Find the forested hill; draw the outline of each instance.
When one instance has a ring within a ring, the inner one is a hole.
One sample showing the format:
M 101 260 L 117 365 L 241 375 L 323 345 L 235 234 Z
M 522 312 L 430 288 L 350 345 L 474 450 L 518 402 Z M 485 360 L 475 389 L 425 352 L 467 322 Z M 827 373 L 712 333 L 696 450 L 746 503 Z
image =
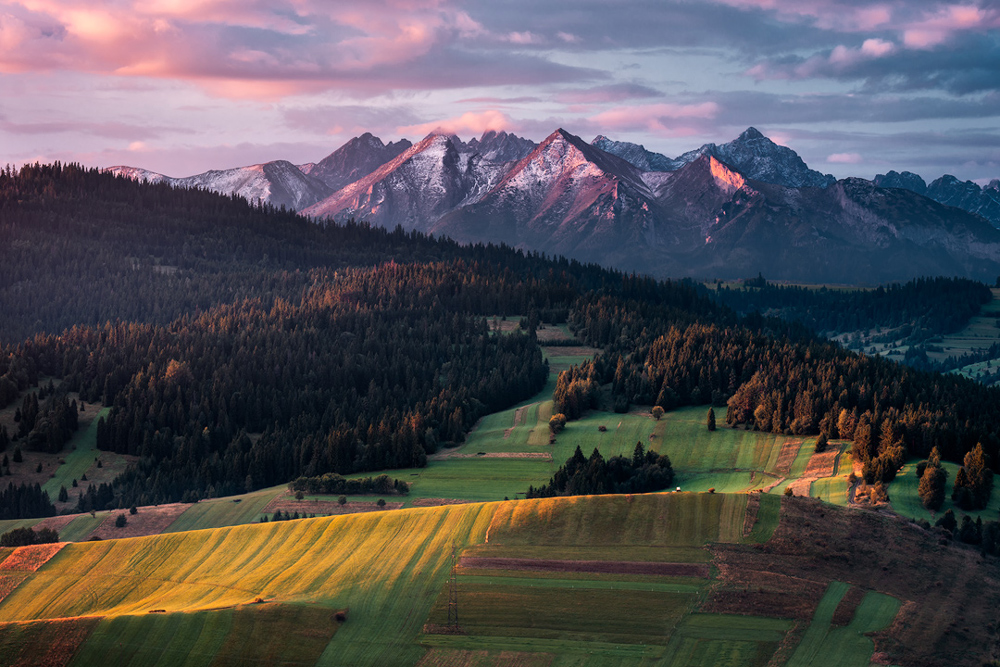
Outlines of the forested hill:
M 1000 428 L 1000 392 L 959 378 L 915 372 L 890 362 L 861 357 L 817 338 L 800 326 L 755 314 L 742 319 L 685 283 L 652 280 L 494 246 L 470 246 L 357 224 L 320 227 L 287 212 L 257 207 L 220 195 L 133 182 L 69 165 L 6 170 L 0 177 L 0 300 L 6 346 L 0 350 L 0 406 L 31 392 L 41 376 L 53 376 L 87 402 L 101 401 L 112 409 L 98 427 L 98 446 L 140 458 L 99 495 L 102 505 L 127 506 L 229 494 L 309 476 L 419 465 L 443 444 L 461 440 L 479 417 L 537 394 L 549 375 L 530 322 L 568 320 L 580 340 L 604 349 L 596 362 L 561 375 L 556 397 L 569 416 L 589 407 L 598 385 L 609 383 L 620 409 L 632 404 L 730 404 L 730 421 L 747 427 L 807 434 L 822 431 L 845 437 L 867 430 L 866 455 L 883 467 L 901 452 L 924 453 L 936 444 L 945 457 L 958 460 L 979 441 L 995 466 Z M 484 318 L 505 314 L 527 315 L 527 332 L 501 336 L 488 332 Z
M 759 276 L 734 289 L 721 283 L 718 288 L 707 292 L 717 301 L 743 314 L 754 313 L 769 314 L 800 323 L 818 332 L 827 334 L 901 328 L 896 337 L 917 343 L 936 334 L 958 331 L 993 297 L 987 285 L 969 279 L 940 277 L 915 279 L 904 284 L 894 284 L 874 289 L 834 289 L 779 285 L 768 282 Z
M 167 324 L 179 316 L 250 298 L 297 301 L 313 281 L 309 269 L 374 266 L 387 261 L 422 262 L 462 259 L 471 262 L 501 263 L 515 273 L 565 272 L 588 288 L 616 278 L 614 273 L 566 260 L 554 261 L 499 246 L 463 246 L 417 233 L 371 228 L 367 224 L 319 225 L 290 211 L 252 205 L 242 198 L 222 196 L 208 191 L 137 182 L 127 178 L 59 163 L 0 170 L 0 322 L 0 342 L 16 342 L 39 332 L 56 333 L 73 326 L 122 321 Z

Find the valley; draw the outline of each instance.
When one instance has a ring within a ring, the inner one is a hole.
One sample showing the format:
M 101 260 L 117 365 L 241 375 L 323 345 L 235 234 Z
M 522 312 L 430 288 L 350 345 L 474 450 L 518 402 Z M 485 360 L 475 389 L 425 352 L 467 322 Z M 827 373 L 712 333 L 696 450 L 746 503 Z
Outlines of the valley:
M 59 543 L 4 548 L 0 554 L 0 657 L 16 665 L 162 664 L 529 665 L 820 665 L 918 665 L 987 663 L 1000 655 L 991 610 L 997 601 L 998 499 L 984 470 L 1000 451 L 997 390 L 965 377 L 925 372 L 873 354 L 861 355 L 821 336 L 845 321 L 865 330 L 908 326 L 917 339 L 962 337 L 991 318 L 993 293 L 969 279 L 933 279 L 862 291 L 773 289 L 761 276 L 724 287 L 745 301 L 731 307 L 694 282 L 661 280 L 500 245 L 471 244 L 357 223 L 324 225 L 246 201 L 68 167 L 39 167 L 0 177 L 5 230 L 15 242 L 4 246 L 0 371 L 0 432 L 7 456 L 0 533 L 18 539 L 58 532 Z M 527 498 L 561 475 L 617 486 L 625 461 L 638 476 L 672 472 L 657 492 Z M 363 493 L 296 493 L 290 486 L 334 474 Z M 943 478 L 941 505 L 930 511 L 915 471 L 918 465 Z M 596 156 L 567 136 L 548 146 Z M 783 299 L 781 308 L 750 303 L 761 294 Z M 729 187 L 742 187 L 736 173 L 714 167 Z M 711 169 L 716 157 L 702 155 L 685 167 Z

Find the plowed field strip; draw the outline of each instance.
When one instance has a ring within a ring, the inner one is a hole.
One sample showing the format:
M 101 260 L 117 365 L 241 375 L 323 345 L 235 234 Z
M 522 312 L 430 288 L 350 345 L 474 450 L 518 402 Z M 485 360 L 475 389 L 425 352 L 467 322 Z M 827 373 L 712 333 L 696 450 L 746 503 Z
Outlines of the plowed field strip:
M 472 557 L 464 557 L 459 560 L 462 567 L 473 569 L 512 570 L 525 570 L 555 572 L 580 572 L 610 574 L 640 574 L 670 576 L 697 577 L 705 578 L 709 577 L 709 567 L 703 564 L 689 563 L 668 563 L 621 561 L 586 561 Z

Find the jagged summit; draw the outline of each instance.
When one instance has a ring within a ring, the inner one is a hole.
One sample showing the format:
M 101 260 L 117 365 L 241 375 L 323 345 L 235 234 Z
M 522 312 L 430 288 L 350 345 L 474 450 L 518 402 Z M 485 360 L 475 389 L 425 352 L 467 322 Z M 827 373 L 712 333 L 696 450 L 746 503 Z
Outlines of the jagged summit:
M 873 180 L 876 186 L 887 188 L 901 188 L 913 191 L 919 194 L 926 194 L 927 189 L 927 185 L 923 178 L 916 174 L 908 171 L 898 172 L 892 170 L 887 173 L 877 175 Z
M 810 169 L 793 150 L 776 144 L 754 127 L 749 127 L 733 141 L 720 145 L 709 143 L 672 159 L 660 154 L 649 151 L 639 144 L 613 141 L 601 134 L 591 143 L 596 147 L 625 159 L 642 171 L 674 171 L 702 156 L 711 156 L 738 170 L 747 178 L 790 187 L 827 187 L 836 180 L 830 175 L 825 175 Z
M 362 178 L 411 147 L 411 142 L 405 139 L 385 144 L 379 138 L 368 132 L 352 139 L 319 162 L 308 173 L 325 183 L 332 192 Z
M 720 145 L 710 143 L 677 157 L 678 161 L 689 162 L 702 155 L 710 155 L 735 168 L 751 179 L 789 187 L 827 187 L 837 180 L 831 175 L 825 175 L 809 168 L 796 152 L 789 148 L 776 144 L 755 128 L 749 127 L 736 139 L 728 143 Z
M 650 171 L 669 172 L 680 168 L 684 163 L 673 160 L 661 154 L 647 150 L 643 145 L 627 142 L 614 141 L 603 135 L 598 135 L 590 144 L 604 151 L 618 156 L 626 160 L 642 171 Z

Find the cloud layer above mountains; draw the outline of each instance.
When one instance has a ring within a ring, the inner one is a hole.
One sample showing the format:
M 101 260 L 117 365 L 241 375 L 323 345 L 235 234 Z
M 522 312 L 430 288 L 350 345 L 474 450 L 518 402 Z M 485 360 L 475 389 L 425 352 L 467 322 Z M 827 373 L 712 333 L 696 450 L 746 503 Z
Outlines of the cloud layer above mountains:
M 440 127 L 468 136 L 490 129 L 506 129 L 538 140 L 560 125 L 578 134 L 604 133 L 672 156 L 707 141 L 726 142 L 750 124 L 790 144 L 819 170 L 867 176 L 890 169 L 920 171 L 932 179 L 946 170 L 963 178 L 986 179 L 1000 175 L 1000 4 L 996 0 L 876 2 L 845 0 L 649 0 L 460 2 L 456 0 L 373 0 L 365 3 L 315 0 L 0 0 L 0 159 L 15 163 L 38 159 L 73 159 L 100 166 L 123 161 L 179 175 L 248 160 L 318 160 L 355 134 L 368 130 L 388 140 Z

